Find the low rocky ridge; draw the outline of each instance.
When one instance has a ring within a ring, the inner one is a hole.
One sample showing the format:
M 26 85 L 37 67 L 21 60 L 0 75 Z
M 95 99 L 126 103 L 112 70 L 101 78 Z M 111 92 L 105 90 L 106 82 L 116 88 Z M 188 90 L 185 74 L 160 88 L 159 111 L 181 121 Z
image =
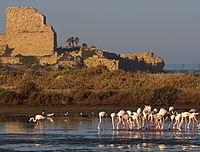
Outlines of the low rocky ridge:
M 53 55 L 43 56 L 20 56 L 20 55 L 13 57 L 9 56 L 6 54 L 6 50 L 10 50 L 4 46 L 1 50 L 1 54 L 0 61 L 3 64 L 11 64 L 20 65 L 29 63 L 28 64 L 30 65 L 51 66 L 51 68 L 55 70 L 66 69 L 78 69 L 87 67 L 88 68 L 99 66 L 103 66 L 108 68 L 110 70 L 116 70 L 120 69 L 131 72 L 141 71 L 156 72 L 161 72 L 163 71 L 164 63 L 164 59 L 157 57 L 156 56 L 153 52 L 147 52 L 131 54 L 120 54 L 118 55 L 114 53 L 110 52 L 106 50 L 99 50 L 95 48 L 88 48 L 78 47 L 72 50 L 71 49 L 61 48 L 57 49 Z

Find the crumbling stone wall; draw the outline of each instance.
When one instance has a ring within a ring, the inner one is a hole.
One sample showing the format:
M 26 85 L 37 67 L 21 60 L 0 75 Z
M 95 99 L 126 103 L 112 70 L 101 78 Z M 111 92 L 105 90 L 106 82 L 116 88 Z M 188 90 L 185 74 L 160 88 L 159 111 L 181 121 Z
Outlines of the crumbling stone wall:
M 152 52 L 140 52 L 142 53 L 128 54 L 120 54 L 121 61 L 120 62 L 120 68 L 125 70 L 128 71 L 144 71 L 157 72 L 161 72 L 163 71 L 164 63 L 164 59 L 160 58 L 161 57 L 156 57 L 156 55 Z
M 4 45 L 8 44 L 9 48 L 12 49 L 12 56 L 20 55 L 27 56 L 41 56 L 50 55 L 54 54 L 54 51 L 57 46 L 56 45 L 57 42 L 56 38 L 56 34 L 54 31 L 52 26 L 46 25 L 46 18 L 35 9 L 31 7 L 9 7 L 11 8 L 7 8 L 6 33 L 7 34 L 0 35 L 0 45 Z
M 84 60 L 85 65 L 89 68 L 92 67 L 100 66 L 104 66 L 108 68 L 110 70 L 115 70 L 119 69 L 119 60 L 110 59 L 104 58 L 100 58 L 96 55 L 92 56 L 94 57 L 90 57 Z
M 20 57 L 0 57 L 0 63 L 7 64 L 22 64 L 20 60 Z

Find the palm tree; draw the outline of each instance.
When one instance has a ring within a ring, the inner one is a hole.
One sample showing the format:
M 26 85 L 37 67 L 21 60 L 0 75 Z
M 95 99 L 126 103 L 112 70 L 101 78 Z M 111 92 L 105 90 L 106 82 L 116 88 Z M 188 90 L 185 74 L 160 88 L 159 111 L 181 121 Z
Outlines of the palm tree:
M 72 43 L 71 41 L 71 38 L 68 38 L 66 41 L 67 44 L 70 48 Z
M 74 37 L 69 38 L 71 39 L 72 48 L 74 48 Z
M 77 37 L 75 37 L 74 42 L 76 46 L 77 46 L 79 42 L 79 38 Z
M 70 48 L 71 47 L 74 48 L 74 43 L 76 43 L 74 37 L 69 37 L 71 38 L 68 38 L 66 42 Z

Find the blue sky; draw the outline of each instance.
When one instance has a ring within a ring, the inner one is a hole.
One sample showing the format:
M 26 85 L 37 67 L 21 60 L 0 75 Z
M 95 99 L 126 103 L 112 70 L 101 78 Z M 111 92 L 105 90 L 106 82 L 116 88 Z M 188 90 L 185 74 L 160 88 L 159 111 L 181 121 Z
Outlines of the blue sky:
M 167 64 L 177 64 L 181 63 L 192 64 L 200 64 L 200 0 L 0 0 L 0 33 L 5 33 L 5 12 L 7 7 L 16 6 L 32 6 L 47 17 L 47 24 L 52 25 L 57 33 L 58 37 L 58 45 L 66 45 L 65 42 L 68 37 L 77 36 L 80 38 L 80 43 L 86 42 L 89 45 L 94 45 L 101 49 L 106 49 L 116 53 L 133 53 L 147 51 L 153 51 L 159 56 L 164 58 Z

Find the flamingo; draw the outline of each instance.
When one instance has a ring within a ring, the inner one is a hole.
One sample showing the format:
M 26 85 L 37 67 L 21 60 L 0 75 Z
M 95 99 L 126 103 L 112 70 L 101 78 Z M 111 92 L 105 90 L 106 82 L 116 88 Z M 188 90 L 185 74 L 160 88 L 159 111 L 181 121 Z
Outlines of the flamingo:
M 167 115 L 168 111 L 162 108 L 161 108 L 157 114 L 156 115 L 158 116 L 155 117 L 156 121 L 156 130 L 158 128 L 162 130 L 164 129 L 164 124 L 165 120 L 164 117 L 166 113 Z
M 52 114 L 47 114 L 47 117 L 51 117 L 54 116 L 54 113 L 50 113 Z
M 127 110 L 126 112 L 130 117 L 132 113 L 130 110 Z
M 180 131 L 184 120 L 185 120 L 185 130 L 187 130 L 186 126 L 187 128 L 187 117 L 188 119 L 191 113 L 187 112 L 182 112 L 181 114 L 182 118 L 180 123 L 179 126 Z
M 170 107 L 169 108 L 169 112 L 172 113 L 173 113 L 174 109 L 174 107 L 172 106 Z
M 111 113 L 110 117 L 111 116 L 113 131 L 115 129 L 114 118 L 116 115 L 116 113 Z
M 117 114 L 117 115 L 119 118 L 119 120 L 117 124 L 117 129 L 119 129 L 119 124 L 122 122 L 120 121 L 124 121 L 123 120 L 122 116 L 126 113 L 124 110 L 120 110 Z
M 145 106 L 145 107 L 142 112 L 143 115 L 142 120 L 142 127 L 145 127 L 146 122 L 147 124 L 149 114 L 151 113 L 151 106 Z M 147 127 L 148 129 L 148 126 Z
M 136 112 L 132 112 L 134 113 L 130 116 L 129 121 L 130 122 L 129 127 L 131 129 L 133 129 L 133 126 L 134 128 L 137 124 L 137 129 L 140 129 L 139 118 L 139 114 Z
M 42 114 L 44 117 L 45 112 L 43 109 Z
M 192 113 L 196 113 L 197 110 L 195 109 L 190 109 L 189 112 Z
M 103 112 L 99 112 L 99 119 L 98 130 L 102 129 L 100 127 L 100 125 L 103 117 L 105 117 L 107 115 L 106 112 L 102 111 Z
M 142 125 L 142 120 L 141 115 L 142 109 L 139 107 L 136 111 L 136 112 L 138 115 L 139 127 L 140 128 L 142 128 L 141 123 Z
M 66 116 L 70 113 L 66 112 L 65 111 L 64 116 Z
M 139 107 L 136 112 L 140 115 L 142 111 L 141 107 L 140 109 Z
M 170 116 L 170 121 L 171 121 L 168 126 L 168 129 L 170 129 L 172 124 L 173 124 L 174 121 L 176 116 L 177 115 L 173 114 Z
M 177 128 L 180 132 L 181 131 L 180 124 L 182 116 L 182 114 L 177 114 L 175 117 L 175 124 L 174 122 L 173 127 L 174 129 L 177 124 Z
M 196 116 L 200 114 L 198 113 L 191 113 L 189 117 L 189 122 L 187 126 L 188 130 L 191 122 L 192 120 L 193 126 L 194 129 L 194 122 L 196 121 L 197 122 Z
M 124 121 L 126 122 L 122 121 L 124 126 L 123 127 L 124 130 L 126 127 L 126 125 L 130 126 L 129 119 L 129 115 L 128 114 L 124 114 L 122 117 L 122 119 L 126 120 Z
M 34 120 L 34 117 L 31 117 L 29 120 L 29 122 L 34 121 L 32 122 L 37 122 L 37 121 L 45 119 L 45 117 L 41 115 L 36 115 Z

